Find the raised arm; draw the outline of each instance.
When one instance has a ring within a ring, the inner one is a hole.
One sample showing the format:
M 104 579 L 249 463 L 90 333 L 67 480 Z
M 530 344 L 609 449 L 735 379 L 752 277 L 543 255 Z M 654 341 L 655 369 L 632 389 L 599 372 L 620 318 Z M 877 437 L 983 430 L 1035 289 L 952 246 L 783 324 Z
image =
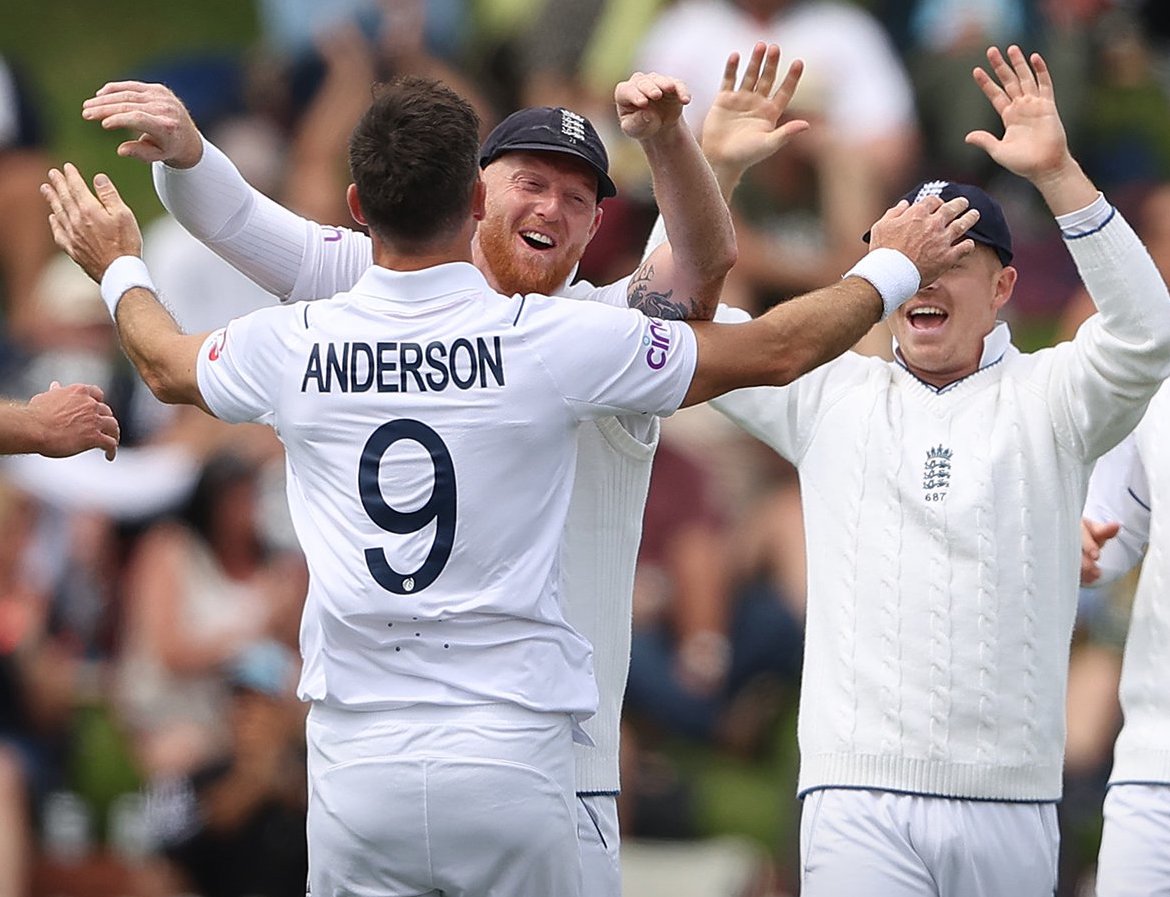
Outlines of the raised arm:
M 196 359 L 206 335 L 185 335 L 168 311 L 160 304 L 141 258 L 142 238 L 135 218 L 108 177 L 101 173 L 94 178 L 95 193 L 91 193 L 75 166 L 67 162 L 61 170 L 53 169 L 41 189 L 52 210 L 49 219 L 55 241 L 92 278 L 102 284 L 102 295 L 113 315 L 124 350 L 153 394 L 163 402 L 193 404 L 207 411 L 196 382 Z
M 697 370 L 683 404 L 696 404 L 735 389 L 752 386 L 782 386 L 848 350 L 874 324 L 972 251 L 974 243 L 963 235 L 979 218 L 961 197 L 944 204 L 936 196 L 911 205 L 903 201 L 886 212 L 872 229 L 869 254 L 837 283 L 782 303 L 761 317 L 745 324 L 694 323 L 698 357 Z
M 283 300 L 321 298 L 350 287 L 372 261 L 368 238 L 350 229 L 324 226 L 297 215 L 252 187 L 224 154 L 201 135 L 181 100 L 165 85 L 131 81 L 108 83 L 83 104 L 83 117 L 98 122 L 107 130 L 126 129 L 141 136 L 120 144 L 117 154 L 153 163 L 155 189 L 168 212 L 194 236 L 259 285 Z
M 773 155 L 795 136 L 809 129 L 809 123 L 802 119 L 786 119 L 785 114 L 803 73 L 803 60 L 795 59 L 789 66 L 781 83 L 776 83 L 781 56 L 778 45 L 759 42 L 754 47 L 741 77 L 737 80 L 740 58 L 738 53 L 731 54 L 726 63 L 719 91 L 703 123 L 701 143 L 703 152 L 715 174 L 725 200 L 729 202 L 744 173 L 753 166 Z
M 630 305 L 651 316 L 676 319 L 708 320 L 713 316 L 727 273 L 735 262 L 736 250 L 731 217 L 712 172 L 682 116 L 682 108 L 690 99 L 683 83 L 663 75 L 638 73 L 616 86 L 615 100 L 623 133 L 639 141 L 650 165 L 655 196 L 672 243 L 660 245 L 644 262 L 631 280 L 628 296 Z
M 1002 120 L 1004 127 L 1003 138 L 998 138 L 986 131 L 972 131 L 965 141 L 984 150 L 996 162 L 1009 171 L 1030 181 L 1039 191 L 1055 217 L 1086 208 L 1098 198 L 1099 192 L 1070 153 L 1064 129 L 1056 104 L 1052 80 L 1046 64 L 1040 54 L 1034 52 L 1028 60 L 1018 46 L 1012 45 L 1005 57 L 996 47 L 988 48 L 987 57 L 996 78 L 980 67 L 973 70 L 973 78 Z
M 725 204 L 730 202 L 733 193 L 746 171 L 782 148 L 790 139 L 809 128 L 808 122 L 802 119 L 784 120 L 785 113 L 803 73 L 803 61 L 795 60 L 790 64 L 782 81 L 776 84 L 780 61 L 780 50 L 777 45 L 758 42 L 754 47 L 743 72 L 739 77 L 740 55 L 733 52 L 727 59 L 719 90 L 702 126 L 702 151 L 714 175 Z M 644 255 L 647 260 L 668 241 L 668 230 L 664 214 L 660 214 L 648 240 Z
M 974 79 L 1001 118 L 1005 129 L 1001 139 L 981 130 L 968 134 L 967 141 L 984 149 L 1000 165 L 1034 184 L 1055 216 L 1084 283 L 1099 312 L 1080 328 L 1071 345 L 1057 347 L 1048 387 L 1059 438 L 1078 456 L 1089 462 L 1118 443 L 1135 426 L 1154 392 L 1170 372 L 1170 292 L 1147 250 L 1122 216 L 1106 201 L 1070 154 L 1048 67 L 1038 53 L 1028 57 L 1014 45 L 1004 54 L 992 46 L 986 54 L 994 77 L 982 69 L 974 70 Z

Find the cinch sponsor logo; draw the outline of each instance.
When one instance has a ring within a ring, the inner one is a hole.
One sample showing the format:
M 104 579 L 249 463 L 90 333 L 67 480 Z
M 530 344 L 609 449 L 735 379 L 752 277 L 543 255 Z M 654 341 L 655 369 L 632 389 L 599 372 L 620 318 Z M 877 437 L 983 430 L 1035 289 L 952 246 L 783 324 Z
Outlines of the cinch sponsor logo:
M 332 226 L 324 226 L 322 229 L 323 234 L 322 238 L 323 242 L 339 242 L 342 238 L 342 234 L 340 229 Z
M 652 318 L 648 323 L 648 332 L 643 339 L 643 344 L 649 347 L 646 354 L 646 362 L 651 369 L 660 370 L 666 363 L 670 347 L 671 330 L 666 323 Z

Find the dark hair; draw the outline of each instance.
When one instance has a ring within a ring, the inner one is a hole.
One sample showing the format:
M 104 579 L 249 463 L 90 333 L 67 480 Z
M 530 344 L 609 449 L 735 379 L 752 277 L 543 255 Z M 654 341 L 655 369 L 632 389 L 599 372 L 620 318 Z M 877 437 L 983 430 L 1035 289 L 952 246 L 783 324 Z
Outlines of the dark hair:
M 470 216 L 473 191 L 478 175 L 478 140 L 479 118 L 468 102 L 437 80 L 405 75 L 378 87 L 372 103 L 355 128 L 349 141 L 349 170 L 370 229 L 380 237 L 394 243 L 417 246 L 454 233 Z
M 212 542 L 217 507 L 224 493 L 238 484 L 255 482 L 260 471 L 257 464 L 229 451 L 215 454 L 205 462 L 193 490 L 180 514 L 181 519 L 208 544 Z

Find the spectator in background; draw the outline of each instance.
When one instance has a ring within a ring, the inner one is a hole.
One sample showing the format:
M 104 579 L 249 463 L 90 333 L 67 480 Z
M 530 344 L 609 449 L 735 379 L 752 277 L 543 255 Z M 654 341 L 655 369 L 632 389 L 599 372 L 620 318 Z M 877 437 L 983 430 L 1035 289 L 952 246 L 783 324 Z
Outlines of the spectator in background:
M 924 157 L 931 159 L 931 172 L 953 180 L 984 185 L 997 171 L 985 154 L 965 143 L 965 135 L 974 128 L 989 129 L 997 125 L 995 114 L 971 82 L 970 71 L 983 62 L 986 46 L 1026 42 L 1034 35 L 1035 0 L 883 0 L 878 5 L 878 14 L 893 34 L 911 75 L 924 139 Z
M 303 739 L 303 711 L 295 696 L 297 657 L 289 648 L 275 641 L 254 642 L 229 662 L 225 678 L 231 689 L 226 716 L 228 739 L 222 751 L 187 777 L 158 784 L 151 794 L 149 817 L 155 827 L 160 863 L 155 865 L 156 880 L 171 883 L 167 893 L 197 893 L 205 897 L 303 897 L 307 873 L 305 759 Z
M 1158 79 L 1153 49 L 1136 16 L 1119 8 L 1102 17 L 1093 32 L 1096 72 L 1088 87 L 1082 137 L 1086 169 L 1107 189 L 1134 187 L 1138 193 L 1149 183 L 1170 179 L 1170 88 Z
M 29 565 L 30 548 L 39 513 L 34 500 L 0 479 L 0 894 L 21 895 L 28 892 L 35 808 L 50 789 L 60 787 L 66 773 L 69 724 L 79 657 L 49 631 L 50 594 Z
M 800 666 L 800 629 L 770 589 L 755 580 L 741 585 L 733 579 L 729 528 L 714 492 L 711 473 L 665 439 L 660 445 L 651 477 L 635 582 L 632 651 L 626 698 L 630 714 L 677 734 L 741 753 L 754 753 L 773 718 L 774 692 L 756 687 L 764 683 L 794 685 Z M 743 713 L 740 702 L 750 695 L 750 713 Z
M 696 130 L 711 107 L 719 80 L 720 61 L 729 51 L 761 39 L 780 44 L 787 59 L 803 58 L 806 70 L 792 104 L 792 116 L 808 119 L 813 127 L 787 150 L 758 165 L 747 176 L 750 187 L 736 197 L 739 260 L 728 284 L 745 298 L 733 300 L 757 313 L 775 301 L 833 281 L 862 254 L 857 240 L 915 168 L 919 138 L 910 81 L 880 22 L 858 7 L 833 0 L 684 0 L 667 8 L 650 27 L 634 63 L 643 69 L 675 72 L 690 88 L 694 97 L 685 114 Z
M 301 558 L 269 552 L 257 511 L 258 464 L 225 453 L 208 461 L 181 521 L 162 521 L 145 532 L 129 562 L 125 638 L 119 673 L 119 706 L 131 732 L 140 768 L 147 777 L 186 774 L 222 748 L 222 720 L 228 694 L 222 674 L 223 664 L 253 643 L 277 631 L 285 638 L 296 625 L 306 588 Z
M 34 287 L 43 267 L 53 253 L 52 235 L 38 218 L 38 187 L 50 162 L 43 153 L 44 133 L 29 93 L 10 60 L 0 56 L 0 206 L 5 212 L 0 218 L 0 297 L 4 315 L 3 330 L 0 334 L 0 375 L 11 367 L 39 334 L 36 317 L 32 312 Z

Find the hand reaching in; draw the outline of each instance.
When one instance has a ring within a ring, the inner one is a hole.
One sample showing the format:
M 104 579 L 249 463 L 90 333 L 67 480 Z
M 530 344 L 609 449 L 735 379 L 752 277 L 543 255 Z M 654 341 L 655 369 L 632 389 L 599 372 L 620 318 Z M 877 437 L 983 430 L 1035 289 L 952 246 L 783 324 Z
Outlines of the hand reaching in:
M 188 111 L 179 98 L 165 85 L 133 81 L 109 82 L 83 103 L 82 118 L 97 121 L 107 130 L 125 129 L 139 133 L 138 138 L 121 143 L 117 149 L 118 156 L 135 158 L 145 162 L 163 161 L 175 168 L 191 168 L 202 156 L 202 137 Z
M 68 457 L 93 448 L 101 448 L 109 461 L 114 459 L 120 437 L 120 429 L 111 409 L 104 401 L 102 390 L 96 386 L 79 384 L 63 387 L 55 381 L 48 391 L 35 395 L 29 400 L 27 408 L 34 422 L 34 431 L 37 435 L 37 452 L 48 457 Z
M 1116 522 L 1100 523 L 1086 519 L 1082 519 L 1082 548 L 1080 581 L 1082 586 L 1089 586 L 1094 584 L 1099 580 L 1101 573 L 1098 563 L 1100 557 L 1101 549 L 1105 543 L 1116 536 L 1120 530 L 1120 524 Z

